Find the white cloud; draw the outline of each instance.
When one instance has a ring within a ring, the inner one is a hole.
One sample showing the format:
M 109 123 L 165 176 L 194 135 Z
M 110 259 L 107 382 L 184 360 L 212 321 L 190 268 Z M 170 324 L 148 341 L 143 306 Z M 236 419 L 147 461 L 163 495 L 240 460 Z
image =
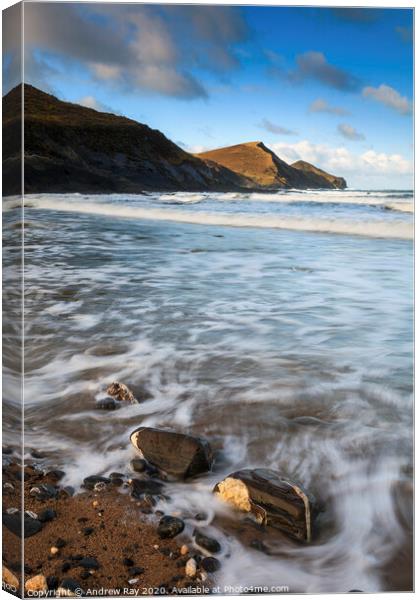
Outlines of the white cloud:
M 106 105 L 99 101 L 93 96 L 85 96 L 77 100 L 77 104 L 102 112 L 113 113 L 117 113 L 112 108 Z
M 363 133 L 357 131 L 355 128 L 348 124 L 342 123 L 337 126 L 337 129 L 340 134 L 341 135 L 347 139 L 354 141 L 360 141 L 365 139 L 365 137 Z
M 379 181 L 385 179 L 407 177 L 412 175 L 413 165 L 411 161 L 399 154 L 389 154 L 369 150 L 359 154 L 352 152 L 344 146 L 332 147 L 325 144 L 315 144 L 307 140 L 303 140 L 295 143 L 278 142 L 270 145 L 271 149 L 281 158 L 290 163 L 299 160 L 305 160 L 335 175 L 349 178 L 350 185 L 354 185 L 356 180 L 360 186 L 367 187 L 367 178 L 375 178 Z
M 309 112 L 322 112 L 330 114 L 341 115 L 339 116 L 349 115 L 350 113 L 349 111 L 341 107 L 329 105 L 324 99 L 320 98 L 314 100 L 309 107 Z
M 362 92 L 363 96 L 367 98 L 371 98 L 395 110 L 403 115 L 409 115 L 412 111 L 412 104 L 406 97 L 401 95 L 397 90 L 385 84 L 382 84 L 377 88 L 369 86 L 365 87 Z

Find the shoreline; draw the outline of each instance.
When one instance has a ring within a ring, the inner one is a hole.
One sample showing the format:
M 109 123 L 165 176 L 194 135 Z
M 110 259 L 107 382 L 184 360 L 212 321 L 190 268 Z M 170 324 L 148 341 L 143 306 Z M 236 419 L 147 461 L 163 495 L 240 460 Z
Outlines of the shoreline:
M 43 472 L 30 465 L 24 467 L 24 506 L 29 530 L 42 519 L 39 531 L 25 538 L 24 586 L 27 596 L 39 596 L 82 595 L 77 589 L 92 595 L 161 595 L 212 593 L 213 587 L 210 576 L 199 563 L 206 557 L 192 547 L 191 540 L 183 533 L 172 538 L 162 539 L 158 533 L 158 523 L 163 513 L 154 510 L 151 497 L 139 500 L 129 495 L 129 481 L 116 480 L 104 489 L 82 491 L 74 495 L 72 490 L 59 484 L 62 472 L 58 471 Z M 20 580 L 22 538 L 11 531 L 12 519 L 6 525 L 5 520 L 17 514 L 11 511 L 20 507 L 21 468 L 15 461 L 3 467 L 3 588 L 17 596 L 21 592 L 13 589 L 9 574 Z M 186 573 L 186 564 L 192 557 L 198 566 L 194 575 Z M 42 494 L 34 494 L 36 489 L 41 490 Z M 55 493 L 56 497 L 46 497 Z

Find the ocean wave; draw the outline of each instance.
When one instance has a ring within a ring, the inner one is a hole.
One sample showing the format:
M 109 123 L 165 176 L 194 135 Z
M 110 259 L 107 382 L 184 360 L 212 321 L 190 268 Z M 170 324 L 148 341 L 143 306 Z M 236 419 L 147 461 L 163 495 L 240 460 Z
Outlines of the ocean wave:
M 61 201 L 46 199 L 33 199 L 32 203 L 35 208 L 47 210 L 63 211 L 123 218 L 173 222 L 202 225 L 278 229 L 285 229 L 299 231 L 353 235 L 378 238 L 413 239 L 413 228 L 411 223 L 400 221 L 357 221 L 342 219 L 310 218 L 300 218 L 274 215 L 236 214 L 180 211 L 160 208 L 146 208 L 133 206 L 99 203 L 82 203 Z
M 414 213 L 414 204 L 410 202 L 393 202 L 391 203 L 386 203 L 384 206 L 386 209 L 401 212 L 410 213 Z

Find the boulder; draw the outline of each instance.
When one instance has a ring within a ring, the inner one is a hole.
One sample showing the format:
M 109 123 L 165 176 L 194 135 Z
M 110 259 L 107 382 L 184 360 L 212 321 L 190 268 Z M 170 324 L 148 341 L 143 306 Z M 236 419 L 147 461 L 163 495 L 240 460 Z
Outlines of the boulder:
M 2 582 L 11 588 L 14 588 L 13 591 L 17 591 L 19 588 L 19 581 L 17 577 L 4 565 L 2 567 Z M 7 588 L 6 586 L 6 590 L 7 592 Z
M 48 586 L 47 581 L 45 575 L 39 574 L 27 580 L 25 584 L 25 591 L 29 592 L 29 596 L 38 595 L 42 595 L 42 592 L 46 592 L 48 590 Z M 38 594 L 34 593 L 38 592 Z
M 209 471 L 212 465 L 213 459 L 211 448 L 207 441 L 200 438 L 163 429 L 140 427 L 131 434 L 130 439 L 135 448 L 140 451 L 142 457 L 166 473 L 182 479 L 190 477 Z
M 277 472 L 267 469 L 245 469 L 233 473 L 215 486 L 214 492 L 220 499 L 230 504 L 239 510 L 253 514 L 259 523 L 277 528 L 296 540 L 310 542 L 312 537 L 313 521 L 317 513 L 316 503 L 314 498 L 310 495 L 298 484 L 283 477 Z
M 137 404 L 138 402 L 132 391 L 124 384 L 118 382 L 114 382 L 108 386 L 106 391 L 111 397 L 120 402 L 127 402 L 133 404 Z
M 166 515 L 161 518 L 157 530 L 158 535 L 162 539 L 172 538 L 180 534 L 184 529 L 185 525 L 181 518 L 174 517 Z

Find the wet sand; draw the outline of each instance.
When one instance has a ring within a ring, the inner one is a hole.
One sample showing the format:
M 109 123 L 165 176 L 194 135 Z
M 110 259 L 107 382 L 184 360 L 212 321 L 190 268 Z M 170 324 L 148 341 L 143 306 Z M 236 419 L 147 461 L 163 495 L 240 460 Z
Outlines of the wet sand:
M 106 590 L 103 595 L 140 595 L 185 593 L 206 586 L 198 580 L 207 577 L 198 571 L 195 579 L 185 576 L 185 563 L 196 551 L 181 556 L 180 547 L 188 541 L 181 533 L 174 539 L 160 539 L 156 531 L 160 514 L 145 514 L 137 501 L 128 494 L 112 488 L 99 492 L 87 491 L 71 497 L 62 489 L 56 499 L 38 500 L 30 495 L 31 488 L 42 483 L 57 485 L 56 479 L 31 467 L 25 467 L 25 510 L 39 514 L 48 507 L 56 511 L 56 518 L 43 524 L 42 530 L 24 540 L 25 550 L 24 576 L 25 582 L 37 575 L 43 574 L 47 579 L 49 589 L 57 589 L 62 581 L 69 578 L 77 582 L 81 590 Z M 20 579 L 21 560 L 21 539 L 3 526 L 3 564 Z M 3 511 L 14 507 L 19 508 L 20 496 L 19 466 L 13 463 L 3 471 L 3 483 L 14 485 L 13 491 L 7 486 L 3 496 Z M 88 557 L 96 560 L 99 566 L 92 568 L 81 567 L 79 562 Z M 56 555 L 50 554 L 53 547 L 58 548 Z

